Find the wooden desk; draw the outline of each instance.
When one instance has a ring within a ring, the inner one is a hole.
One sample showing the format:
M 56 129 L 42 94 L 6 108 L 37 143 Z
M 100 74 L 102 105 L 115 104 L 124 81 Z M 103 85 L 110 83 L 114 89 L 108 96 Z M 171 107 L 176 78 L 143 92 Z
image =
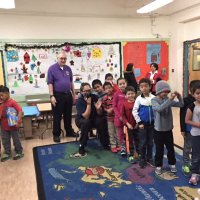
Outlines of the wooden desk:
M 41 139 L 43 139 L 43 136 L 44 134 L 47 130 L 52 128 L 52 125 L 50 128 L 48 127 L 49 121 L 49 115 L 52 122 L 52 112 L 51 114 L 52 110 L 51 103 L 39 103 L 38 102 L 37 107 L 40 112 L 40 113 L 45 115 L 45 122 L 46 128 L 40 135 Z
M 40 113 L 37 107 L 35 106 L 26 106 L 22 107 L 24 117 L 23 115 L 23 129 L 25 138 L 31 138 L 33 136 L 32 131 L 32 119 L 33 117 L 37 117 L 41 114 Z
M 52 110 L 51 103 L 37 103 L 37 107 L 40 112 L 44 112 L 51 111 Z

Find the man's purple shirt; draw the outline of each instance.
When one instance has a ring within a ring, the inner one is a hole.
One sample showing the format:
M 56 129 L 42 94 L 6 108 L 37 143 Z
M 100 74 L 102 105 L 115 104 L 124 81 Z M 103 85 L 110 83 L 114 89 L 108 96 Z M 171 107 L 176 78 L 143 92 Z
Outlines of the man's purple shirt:
M 72 82 L 73 80 L 73 76 L 72 71 L 70 67 L 66 65 L 63 68 L 63 70 L 61 69 L 59 64 L 58 63 L 54 63 L 56 64 L 51 65 L 48 70 L 48 79 L 47 83 L 53 85 L 53 90 L 57 92 L 67 92 L 71 91 Z

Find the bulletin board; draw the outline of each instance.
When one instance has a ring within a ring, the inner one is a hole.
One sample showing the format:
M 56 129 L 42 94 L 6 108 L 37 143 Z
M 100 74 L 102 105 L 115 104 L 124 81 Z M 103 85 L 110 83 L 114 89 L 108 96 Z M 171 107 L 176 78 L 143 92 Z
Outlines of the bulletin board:
M 40 94 L 48 93 L 47 76 L 48 67 L 57 62 L 57 56 L 60 51 L 65 51 L 67 56 L 67 65 L 71 67 L 73 74 L 73 78 L 75 89 L 79 89 L 82 82 L 87 82 L 91 83 L 95 79 L 100 79 L 104 84 L 105 74 L 108 73 L 112 73 L 115 79 L 119 78 L 122 70 L 121 67 L 121 43 L 117 42 L 113 43 L 86 43 L 74 44 L 70 43 L 56 44 L 47 44 L 49 45 L 41 44 L 19 44 L 21 45 L 13 44 L 5 44 L 6 58 L 6 67 L 8 78 L 8 82 L 10 90 L 13 95 Z
M 150 70 L 150 64 L 153 62 L 158 64 L 159 68 L 159 73 L 161 74 L 161 78 L 164 80 L 168 80 L 169 73 L 168 58 L 168 43 L 165 41 L 140 41 L 138 42 L 128 42 L 124 43 L 123 47 L 124 59 L 124 70 L 125 70 L 128 63 L 133 63 L 134 65 L 134 70 L 136 79 L 139 80 L 145 77 L 146 75 Z
M 0 85 L 5 85 L 5 79 L 4 74 L 5 76 L 4 69 L 3 55 L 3 51 L 1 50 L 0 50 Z

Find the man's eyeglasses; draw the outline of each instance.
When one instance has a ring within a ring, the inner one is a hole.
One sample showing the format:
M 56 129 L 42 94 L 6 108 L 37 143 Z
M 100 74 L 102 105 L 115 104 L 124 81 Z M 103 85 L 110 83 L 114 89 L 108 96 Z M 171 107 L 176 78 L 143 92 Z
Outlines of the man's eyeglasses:
M 59 58 L 62 60 L 66 60 L 68 58 L 61 58 L 63 57 Z
M 91 92 L 91 90 L 84 90 L 81 92 Z

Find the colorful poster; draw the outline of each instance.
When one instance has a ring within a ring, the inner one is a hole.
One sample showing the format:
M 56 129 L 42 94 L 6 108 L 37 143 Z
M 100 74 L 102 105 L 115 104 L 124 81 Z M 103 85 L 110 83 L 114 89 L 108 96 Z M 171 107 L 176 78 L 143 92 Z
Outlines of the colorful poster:
M 147 44 L 147 64 L 155 63 L 160 64 L 160 58 L 161 48 L 161 44 Z

